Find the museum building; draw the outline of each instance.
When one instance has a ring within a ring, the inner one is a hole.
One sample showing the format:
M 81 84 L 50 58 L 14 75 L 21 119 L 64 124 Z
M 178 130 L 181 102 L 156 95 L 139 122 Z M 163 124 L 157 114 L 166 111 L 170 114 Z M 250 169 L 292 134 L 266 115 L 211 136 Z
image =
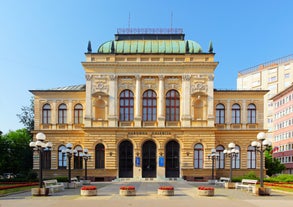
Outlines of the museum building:
M 84 177 L 85 165 L 82 155 L 83 151 L 86 147 L 91 155 L 87 163 L 87 172 L 91 180 L 97 181 L 119 179 L 147 180 L 162 179 L 206 180 L 211 178 L 212 169 L 214 169 L 215 177 L 228 176 L 230 167 L 233 168 L 233 176 L 239 176 L 252 171 L 259 175 L 260 162 L 257 153 L 251 145 L 260 131 L 266 132 L 263 126 L 264 96 L 268 90 L 220 90 L 214 89 L 214 72 L 218 64 L 214 58 L 213 43 L 207 44 L 208 51 L 204 52 L 201 46 L 193 40 L 186 40 L 182 29 L 140 29 L 128 28 L 118 29 L 114 39 L 100 44 L 96 52 L 92 51 L 91 41 L 89 42 L 83 65 L 85 73 L 85 84 L 41 90 L 29 90 L 34 96 L 35 118 L 34 139 L 38 132 L 44 132 L 47 140 L 53 143 L 53 149 L 44 151 L 43 176 L 47 178 L 67 175 L 68 161 L 64 152 L 67 143 L 72 143 L 75 154 L 71 160 L 72 176 Z M 235 145 L 235 149 L 239 150 L 238 156 L 231 159 L 225 156 L 224 151 L 232 141 Z M 34 152 L 34 169 L 39 169 L 39 157 L 37 152 Z M 216 149 L 217 159 L 213 163 L 209 156 L 212 149 Z M 228 82 L 230 74 L 228 70 L 221 72 L 226 73 Z

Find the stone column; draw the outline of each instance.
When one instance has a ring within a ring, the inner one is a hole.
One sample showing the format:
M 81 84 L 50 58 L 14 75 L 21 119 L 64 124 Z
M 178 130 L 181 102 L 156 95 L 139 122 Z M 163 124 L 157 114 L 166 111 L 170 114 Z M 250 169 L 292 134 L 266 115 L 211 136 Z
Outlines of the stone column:
M 135 103 L 134 110 L 134 126 L 137 127 L 141 127 L 141 106 L 140 108 L 141 104 L 141 76 L 139 75 L 137 75 L 135 76 L 136 80 L 136 85 L 135 96 L 135 100 L 134 105 Z
M 214 75 L 212 74 L 211 73 L 208 77 L 207 91 L 208 95 L 207 100 L 207 112 L 208 118 L 207 116 L 208 123 L 208 127 L 214 127 L 214 95 Z
M 92 79 L 93 75 L 91 75 L 87 74 L 86 77 L 86 104 L 85 115 L 85 119 L 84 126 L 87 127 L 91 127 L 92 111 L 92 102 L 91 97 L 92 99 L 91 95 L 92 91 Z
M 109 112 L 108 119 L 109 123 L 108 126 L 111 127 L 116 127 L 118 126 L 118 122 L 117 105 L 118 100 L 117 93 L 117 76 L 113 75 L 110 75 L 109 86 Z
M 191 106 L 190 102 L 191 98 L 191 91 L 190 80 L 191 76 L 189 75 L 183 75 L 182 78 L 182 98 L 181 96 L 182 104 L 182 113 L 181 117 L 182 123 L 182 127 L 190 127 L 191 125 Z
M 157 111 L 158 117 L 158 127 L 165 127 L 165 102 L 164 85 L 164 77 L 163 75 L 159 75 L 159 84 L 158 101 L 158 113 Z

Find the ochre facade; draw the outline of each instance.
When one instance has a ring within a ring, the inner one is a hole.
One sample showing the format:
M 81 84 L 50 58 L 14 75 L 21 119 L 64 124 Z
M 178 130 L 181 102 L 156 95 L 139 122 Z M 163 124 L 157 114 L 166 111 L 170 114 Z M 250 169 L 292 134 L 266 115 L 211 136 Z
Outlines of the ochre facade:
M 204 52 L 194 44 L 191 48 L 191 41 L 184 40 L 184 34 L 134 34 L 130 32 L 124 40 L 122 34 L 117 34 L 115 41 L 110 42 L 109 51 L 103 43 L 96 52 L 92 54 L 90 43 L 85 59 L 82 63 L 85 73 L 85 85 L 65 87 L 43 90 L 30 90 L 34 94 L 35 116 L 35 134 L 42 131 L 53 144 L 53 148 L 46 160 L 48 163 L 44 172 L 45 177 L 67 176 L 67 161 L 61 158 L 61 148 L 71 142 L 75 148 L 82 149 L 87 148 L 92 157 L 88 162 L 88 176 L 93 180 L 108 180 L 125 178 L 142 179 L 169 179 L 206 180 L 211 178 L 212 161 L 208 157 L 214 147 L 221 154 L 223 149 L 227 149 L 229 143 L 234 141 L 240 152 L 236 167 L 233 167 L 233 176 L 238 176 L 253 171 L 259 174 L 259 154 L 254 157 L 248 156 L 248 149 L 252 141 L 256 140 L 256 135 L 263 130 L 264 95 L 268 92 L 261 90 L 214 90 L 214 72 L 218 64 L 214 59 L 215 55 L 210 45 L 210 52 Z M 230 159 L 222 154 L 215 164 L 215 177 L 229 176 Z M 71 163 L 73 176 L 84 176 L 84 161 L 78 168 L 73 158 Z M 38 157 L 37 152 L 34 156 L 34 168 L 38 169 Z M 249 108 L 252 104 L 255 108 L 251 117 Z M 175 49 L 184 43 L 184 51 Z M 219 105 L 225 108 L 217 110 Z M 117 47 L 123 43 L 122 49 Z M 234 105 L 241 108 L 235 110 Z M 234 81 L 229 79 L 227 73 L 227 81 Z

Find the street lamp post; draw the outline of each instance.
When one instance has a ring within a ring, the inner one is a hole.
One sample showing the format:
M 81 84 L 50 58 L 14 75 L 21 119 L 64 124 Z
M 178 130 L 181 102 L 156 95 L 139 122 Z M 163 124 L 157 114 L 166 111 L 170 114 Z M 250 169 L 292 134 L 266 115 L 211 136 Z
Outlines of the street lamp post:
M 42 172 L 43 162 L 43 155 L 44 149 L 46 149 L 51 150 L 52 146 L 52 143 L 50 142 L 45 143 L 45 141 L 46 137 L 44 133 L 40 132 L 36 134 L 36 142 L 30 142 L 29 146 L 34 149 L 34 150 L 39 152 L 39 188 L 42 188 L 43 186 L 43 176 Z
M 63 152 L 61 153 L 66 154 L 67 158 L 68 168 L 68 183 L 71 183 L 71 159 L 74 152 L 72 149 L 73 146 L 72 143 L 67 143 L 66 145 L 66 149 L 61 151 Z
M 223 154 L 224 152 L 225 156 L 231 157 L 230 158 L 230 170 L 229 177 L 231 183 L 232 181 L 232 172 L 233 158 L 236 158 L 238 156 L 239 152 L 239 150 L 235 149 L 235 145 L 232 141 L 232 143 L 229 143 L 228 146 L 228 150 L 224 150 Z
M 87 180 L 87 164 L 88 158 L 89 160 L 91 156 L 88 152 L 88 150 L 86 147 L 83 151 L 83 152 L 82 156 L 85 162 L 85 180 Z
M 213 148 L 211 151 L 211 154 L 208 154 L 208 159 L 211 159 L 212 161 L 212 181 L 213 183 L 215 179 L 214 178 L 214 171 L 215 159 L 216 161 L 219 157 L 219 155 L 220 154 L 216 153 L 216 149 Z
M 264 162 L 263 154 L 267 147 L 271 146 L 271 142 L 268 140 L 266 140 L 266 134 L 263 132 L 261 132 L 257 134 L 257 140 L 259 141 L 253 141 L 251 144 L 251 146 L 255 148 L 255 150 L 259 152 L 260 154 L 260 187 L 264 187 L 263 180 L 263 160 Z

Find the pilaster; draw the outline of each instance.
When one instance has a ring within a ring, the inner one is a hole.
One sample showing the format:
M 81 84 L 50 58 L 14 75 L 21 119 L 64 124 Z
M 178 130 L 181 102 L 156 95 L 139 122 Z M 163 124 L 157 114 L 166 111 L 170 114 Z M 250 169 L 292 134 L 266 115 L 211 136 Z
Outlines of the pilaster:
M 159 86 L 158 103 L 158 127 L 165 127 L 165 117 L 164 108 L 165 104 L 164 87 L 164 76 L 162 75 L 157 76 L 159 77 Z
M 181 116 L 182 123 L 182 127 L 190 127 L 191 125 L 191 103 L 190 105 L 191 98 L 190 100 L 191 94 L 191 90 L 190 81 L 191 75 L 183 75 L 182 78 L 182 118 Z
M 207 102 L 208 106 L 207 110 L 208 118 L 207 116 L 208 123 L 208 127 L 214 127 L 214 75 L 212 74 L 211 73 L 208 77 L 208 93 Z
M 135 111 L 134 122 L 134 126 L 137 127 L 141 127 L 141 107 L 140 109 L 141 103 L 141 77 L 140 75 L 136 75 L 135 78 L 136 78 L 136 82 L 135 99 L 135 105 L 134 109 Z
M 113 74 L 114 75 L 110 75 L 109 86 L 109 109 L 108 122 L 108 126 L 111 127 L 118 127 L 118 122 L 117 105 L 117 76 Z
M 87 74 L 86 77 L 86 102 L 85 117 L 85 121 L 84 123 L 85 127 L 91 127 L 92 113 L 92 102 L 91 98 L 92 88 L 92 77 L 94 76 Z

